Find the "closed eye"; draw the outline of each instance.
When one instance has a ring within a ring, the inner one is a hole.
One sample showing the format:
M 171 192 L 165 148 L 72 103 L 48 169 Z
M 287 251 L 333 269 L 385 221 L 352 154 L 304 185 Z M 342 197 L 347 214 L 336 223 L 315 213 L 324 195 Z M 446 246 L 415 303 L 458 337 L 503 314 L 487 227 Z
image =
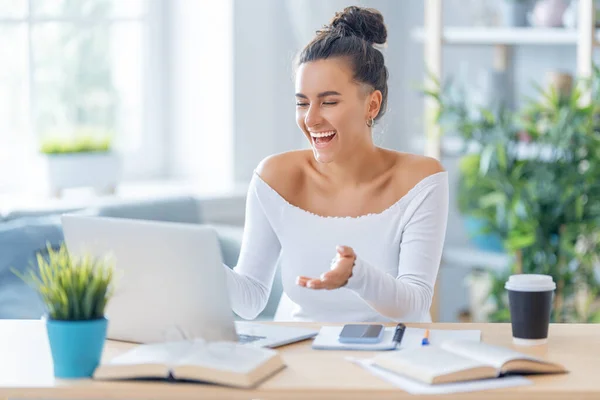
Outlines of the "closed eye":
M 309 105 L 308 103 L 296 102 L 296 106 L 301 107 L 305 107 Z M 339 103 L 336 101 L 332 101 L 330 102 L 324 102 L 321 104 L 326 105 L 335 105 Z

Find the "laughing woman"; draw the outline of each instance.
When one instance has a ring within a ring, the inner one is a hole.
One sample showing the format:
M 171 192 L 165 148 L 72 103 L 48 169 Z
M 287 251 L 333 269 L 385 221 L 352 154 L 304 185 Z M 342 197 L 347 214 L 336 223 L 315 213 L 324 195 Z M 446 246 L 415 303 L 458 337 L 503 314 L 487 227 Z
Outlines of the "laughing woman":
M 292 303 L 292 313 L 285 319 L 308 321 L 400 321 L 427 322 L 446 232 L 448 208 L 448 175 L 438 161 L 427 157 L 380 148 L 373 144 L 372 128 L 384 114 L 388 96 L 388 74 L 383 55 L 374 45 L 386 43 L 387 34 L 382 15 L 376 10 L 349 6 L 334 17 L 300 53 L 295 78 L 296 123 L 312 148 L 269 156 L 254 171 L 247 198 L 245 227 L 239 262 L 233 270 L 226 268 L 233 310 L 243 318 L 253 319 L 264 309 L 270 294 L 278 260 L 280 264 L 285 301 Z

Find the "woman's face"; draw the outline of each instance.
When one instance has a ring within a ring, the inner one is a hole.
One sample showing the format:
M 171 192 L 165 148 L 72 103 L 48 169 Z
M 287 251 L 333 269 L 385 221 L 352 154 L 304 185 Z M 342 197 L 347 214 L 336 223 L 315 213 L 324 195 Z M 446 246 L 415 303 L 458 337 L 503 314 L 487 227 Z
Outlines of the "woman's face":
M 352 78 L 352 72 L 345 60 L 338 58 L 303 63 L 298 69 L 295 82 L 296 99 L 296 122 L 311 144 L 316 161 L 326 163 L 343 159 L 350 156 L 355 148 L 371 141 L 370 129 L 366 126 L 366 121 L 377 113 L 373 111 L 373 93 L 368 93 L 364 85 L 356 83 Z

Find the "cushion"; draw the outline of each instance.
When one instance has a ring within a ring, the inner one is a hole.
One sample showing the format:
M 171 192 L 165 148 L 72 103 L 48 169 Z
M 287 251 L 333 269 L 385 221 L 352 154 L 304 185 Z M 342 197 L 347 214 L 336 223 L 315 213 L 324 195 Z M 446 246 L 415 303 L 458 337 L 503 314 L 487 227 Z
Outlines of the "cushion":
M 0 223 L 0 319 L 10 318 L 15 319 L 39 319 L 45 311 L 42 301 L 35 291 L 11 270 L 12 267 L 24 275 L 31 269 L 37 267 L 36 258 L 37 252 L 46 252 L 46 245 L 50 244 L 53 248 L 58 248 L 64 240 L 59 215 L 41 217 L 19 218 L 6 222 Z

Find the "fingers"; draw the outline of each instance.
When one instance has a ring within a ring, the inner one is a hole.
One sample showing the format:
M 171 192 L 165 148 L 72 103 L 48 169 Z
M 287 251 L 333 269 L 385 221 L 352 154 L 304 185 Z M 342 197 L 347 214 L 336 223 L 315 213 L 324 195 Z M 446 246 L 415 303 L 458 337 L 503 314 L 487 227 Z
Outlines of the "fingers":
M 303 276 L 298 276 L 296 279 L 296 284 L 303 287 L 307 287 L 307 284 L 312 278 L 307 277 Z
M 301 276 L 296 278 L 296 282 L 299 286 L 311 289 L 332 289 L 337 288 L 333 282 L 316 278 L 312 278 Z
M 355 254 L 352 248 L 348 246 L 337 246 L 336 249 L 340 257 L 355 257 Z
M 317 278 L 312 278 L 303 276 L 299 276 L 296 280 L 296 284 L 300 286 L 312 289 L 325 289 L 334 288 L 332 282 L 324 280 Z
M 313 278 L 302 276 L 297 277 L 296 282 L 297 285 L 311 289 L 326 289 L 330 290 L 335 289 L 340 287 L 344 284 L 347 279 L 344 278 L 343 274 L 338 271 L 330 271 L 322 274 L 320 278 Z
M 332 286 L 331 283 L 317 279 L 312 279 L 307 282 L 307 286 L 305 287 L 312 289 L 333 289 L 336 288 Z
M 312 289 L 320 289 L 325 288 L 326 283 L 320 279 L 315 279 L 307 277 L 302 276 L 298 276 L 296 280 L 296 284 L 302 287 L 304 287 Z

